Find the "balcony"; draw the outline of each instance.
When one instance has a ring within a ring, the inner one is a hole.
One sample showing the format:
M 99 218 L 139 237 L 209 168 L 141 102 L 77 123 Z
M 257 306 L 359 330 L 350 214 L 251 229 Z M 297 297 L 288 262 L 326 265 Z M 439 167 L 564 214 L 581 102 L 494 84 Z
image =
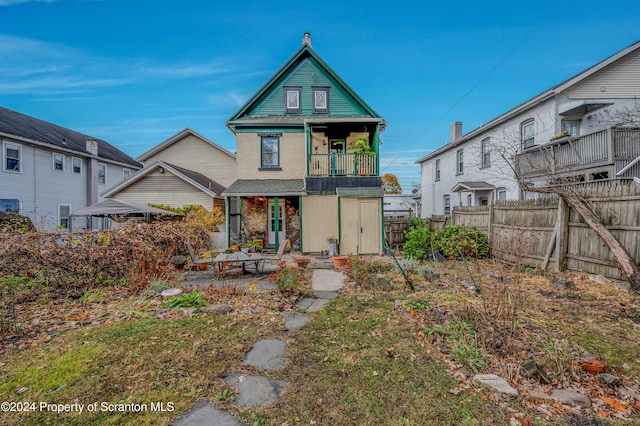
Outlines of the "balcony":
M 609 178 L 613 178 L 615 174 L 640 155 L 640 129 L 629 129 L 609 128 L 604 130 L 577 137 L 566 137 L 550 141 L 548 144 L 532 147 L 516 155 L 516 168 L 522 178 L 527 179 L 545 176 L 567 176 L 580 174 L 592 169 L 608 169 Z M 637 176 L 637 170 L 629 169 L 625 174 L 631 173 L 630 176 Z
M 310 158 L 309 170 L 308 177 L 314 177 L 351 176 L 377 176 L 377 167 L 376 154 L 342 153 L 331 153 L 329 154 L 311 154 Z

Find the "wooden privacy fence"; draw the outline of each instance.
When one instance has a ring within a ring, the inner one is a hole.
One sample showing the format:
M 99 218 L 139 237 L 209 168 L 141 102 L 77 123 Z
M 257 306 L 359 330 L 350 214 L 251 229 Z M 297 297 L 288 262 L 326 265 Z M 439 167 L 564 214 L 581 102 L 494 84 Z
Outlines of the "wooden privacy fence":
M 385 235 L 386 240 L 391 247 L 398 247 L 404 244 L 406 240 L 405 234 L 409 229 L 411 225 L 411 219 L 385 219 L 384 225 Z
M 431 230 L 436 230 L 448 225 L 474 226 L 488 234 L 493 258 L 542 269 L 569 270 L 599 275 L 618 280 L 626 280 L 609 249 L 578 213 L 569 208 L 563 200 L 557 197 L 546 197 L 541 199 L 522 201 L 498 201 L 495 205 L 474 207 L 455 207 L 451 216 L 433 216 L 430 225 Z M 635 261 L 640 265 L 640 184 L 609 181 L 576 184 L 572 186 L 588 203 L 604 224 L 620 242 Z

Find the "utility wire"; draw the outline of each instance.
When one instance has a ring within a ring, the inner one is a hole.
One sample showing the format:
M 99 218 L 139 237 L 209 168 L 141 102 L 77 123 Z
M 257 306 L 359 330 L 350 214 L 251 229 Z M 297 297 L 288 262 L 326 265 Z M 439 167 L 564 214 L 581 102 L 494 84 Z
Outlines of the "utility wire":
M 536 27 L 532 30 L 512 49 L 494 66 L 450 107 L 441 115 L 422 133 L 416 138 L 414 142 L 417 142 L 421 139 L 428 133 L 443 119 L 468 96 L 477 88 L 517 51 L 536 33 L 545 26 L 547 22 L 560 12 L 570 0 L 565 0 L 553 11 Z M 407 146 L 403 151 L 398 154 L 394 159 L 387 162 L 388 164 L 383 168 L 382 172 L 386 171 L 390 166 L 397 163 L 398 158 L 408 150 Z

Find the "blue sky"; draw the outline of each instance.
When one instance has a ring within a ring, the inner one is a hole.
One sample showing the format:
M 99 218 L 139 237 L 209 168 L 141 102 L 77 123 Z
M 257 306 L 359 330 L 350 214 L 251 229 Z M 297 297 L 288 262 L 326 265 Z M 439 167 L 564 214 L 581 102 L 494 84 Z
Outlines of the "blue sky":
M 382 169 L 397 175 L 405 191 L 420 180 L 415 160 L 448 142 L 450 122 L 462 120 L 465 133 L 639 40 L 639 0 L 547 0 L 525 3 L 517 1 L 396 2 L 380 1 L 247 1 L 242 2 L 121 0 L 0 0 L 0 105 L 33 116 L 104 139 L 134 157 L 188 126 L 231 151 L 235 151 L 235 138 L 223 123 L 299 48 L 304 31 L 311 32 L 315 50 L 389 123 L 382 137 Z

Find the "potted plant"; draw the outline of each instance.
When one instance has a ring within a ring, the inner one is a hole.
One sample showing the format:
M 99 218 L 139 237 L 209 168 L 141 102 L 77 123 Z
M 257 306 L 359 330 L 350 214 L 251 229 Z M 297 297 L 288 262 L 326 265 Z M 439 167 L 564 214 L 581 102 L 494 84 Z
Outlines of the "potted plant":
M 306 257 L 300 256 L 294 256 L 293 259 L 293 261 L 297 264 L 299 268 L 304 269 L 309 265 L 310 261 L 310 259 Z
M 328 252 L 329 256 L 332 256 L 337 255 L 337 238 L 334 236 L 329 236 L 328 238 L 327 236 L 328 248 Z
M 359 137 L 356 141 L 348 150 L 349 153 L 358 154 L 372 154 L 373 152 L 366 137 Z M 358 171 L 359 175 L 368 175 L 368 170 L 366 166 L 359 167 Z M 356 156 L 356 160 L 362 160 L 363 157 Z
M 262 248 L 262 242 L 259 240 L 252 240 L 247 243 L 247 247 L 249 248 L 249 252 L 254 253 L 258 251 L 258 250 Z
M 170 261 L 172 265 L 174 265 L 175 269 L 180 270 L 184 269 L 184 267 L 189 261 L 187 257 L 180 255 L 176 255 L 178 256 L 173 256 Z

